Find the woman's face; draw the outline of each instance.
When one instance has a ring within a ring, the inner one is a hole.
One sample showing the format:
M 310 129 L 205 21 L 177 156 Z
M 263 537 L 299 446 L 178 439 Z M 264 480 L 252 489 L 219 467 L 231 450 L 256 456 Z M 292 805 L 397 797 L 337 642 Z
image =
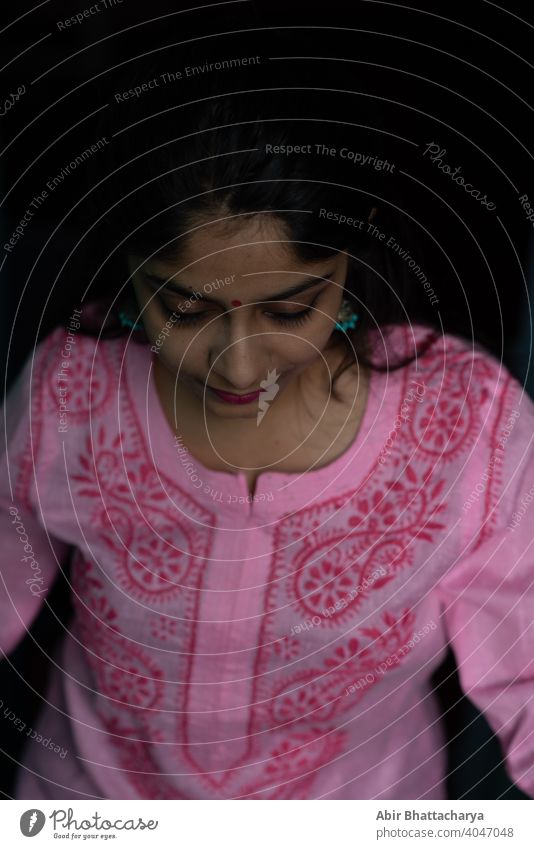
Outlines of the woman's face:
M 182 251 L 179 263 L 129 256 L 129 267 L 146 332 L 166 376 L 177 382 L 175 390 L 205 406 L 205 412 L 221 417 L 255 418 L 258 410 L 258 397 L 263 380 L 270 386 L 275 383 L 278 389 L 269 393 L 271 405 L 284 395 L 283 390 L 320 358 L 331 336 L 342 299 L 348 261 L 345 254 L 337 254 L 326 260 L 303 264 L 288 248 L 281 231 L 271 219 L 249 219 L 237 236 L 229 237 L 211 227 L 195 231 Z M 287 292 L 298 287 L 299 293 Z

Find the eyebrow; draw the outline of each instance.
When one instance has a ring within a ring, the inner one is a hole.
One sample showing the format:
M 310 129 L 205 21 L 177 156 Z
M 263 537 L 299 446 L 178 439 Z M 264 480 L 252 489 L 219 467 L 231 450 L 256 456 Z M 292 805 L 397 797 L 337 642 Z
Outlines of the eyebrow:
M 322 275 L 308 278 L 300 283 L 288 289 L 283 292 L 267 298 L 258 298 L 256 302 L 278 301 L 300 293 L 317 285 L 320 283 L 331 282 L 330 278 L 334 275 L 334 269 Z M 186 288 L 175 282 L 169 281 L 164 277 L 158 275 L 142 272 L 149 282 L 170 290 L 174 293 L 181 295 L 186 298 L 194 298 L 199 301 L 217 303 L 216 299 L 206 297 L 198 293 L 191 292 Z

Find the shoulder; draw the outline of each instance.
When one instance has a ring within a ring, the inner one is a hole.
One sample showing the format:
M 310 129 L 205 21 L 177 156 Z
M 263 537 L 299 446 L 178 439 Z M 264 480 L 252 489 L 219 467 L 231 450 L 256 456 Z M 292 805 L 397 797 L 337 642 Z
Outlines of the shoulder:
M 475 457 L 486 458 L 505 439 L 507 455 L 519 456 L 529 447 L 534 431 L 534 403 L 520 383 L 503 363 L 481 344 L 452 333 L 442 333 L 422 325 L 409 325 L 388 330 L 377 345 L 377 350 L 383 349 L 379 359 L 386 362 L 387 383 L 401 384 L 398 390 L 401 418 L 406 425 L 403 434 L 417 454 L 434 463 L 456 460 L 464 470 Z
M 74 314 L 67 325 L 57 327 L 37 343 L 28 354 L 8 396 L 8 406 L 22 407 L 24 412 L 31 415 L 32 427 L 45 432 L 66 433 L 70 425 L 85 424 L 93 417 L 99 415 L 112 406 L 118 388 L 121 364 L 124 356 L 125 338 L 104 340 L 79 332 L 79 325 Z
M 434 341 L 418 363 L 419 378 L 426 388 L 425 398 L 426 410 L 418 420 L 420 425 L 418 436 L 424 452 L 432 445 L 436 462 L 454 458 L 454 479 L 462 494 L 462 510 L 484 525 L 481 540 L 490 534 L 495 526 L 504 524 L 524 486 L 524 481 L 534 474 L 534 403 L 521 384 L 502 361 L 482 345 L 453 334 L 445 334 Z
M 419 395 L 425 395 L 425 402 L 439 399 L 442 406 L 453 398 L 478 407 L 487 401 L 495 403 L 504 393 L 513 390 L 520 393 L 521 388 L 504 364 L 481 344 L 449 332 L 441 332 L 431 327 L 420 324 L 382 327 L 370 335 L 370 361 L 386 374 L 388 381 L 408 383 L 416 379 L 420 387 Z
M 490 379 L 497 379 L 500 375 L 507 377 L 509 373 L 506 366 L 481 344 L 452 332 L 442 332 L 433 327 L 416 323 L 407 325 L 393 325 L 373 331 L 370 335 L 370 344 L 373 360 L 382 366 L 390 365 L 392 369 L 405 360 L 430 374 L 439 368 L 450 373 L 457 371 L 465 365 L 471 364 L 479 375 L 485 374 Z
M 521 426 L 515 430 L 517 439 L 521 435 L 530 437 L 534 429 L 534 403 L 521 384 L 505 364 L 483 345 L 455 334 L 449 333 L 436 336 L 418 363 L 418 372 L 426 377 L 433 397 L 447 398 L 457 416 L 461 416 L 462 412 L 467 413 L 479 424 L 481 431 L 496 436 L 498 430 L 512 421 L 514 428 L 521 418 Z
M 406 358 L 409 362 L 404 372 L 411 377 L 418 375 L 434 400 L 439 396 L 443 401 L 454 398 L 461 404 L 462 400 L 473 406 L 475 401 L 478 414 L 488 414 L 488 421 L 502 414 L 512 401 L 523 404 L 527 416 L 533 416 L 534 404 L 518 381 L 503 362 L 480 343 L 450 332 L 442 333 L 424 325 L 415 325 L 394 328 L 387 336 L 387 350 L 392 362 L 397 358 Z

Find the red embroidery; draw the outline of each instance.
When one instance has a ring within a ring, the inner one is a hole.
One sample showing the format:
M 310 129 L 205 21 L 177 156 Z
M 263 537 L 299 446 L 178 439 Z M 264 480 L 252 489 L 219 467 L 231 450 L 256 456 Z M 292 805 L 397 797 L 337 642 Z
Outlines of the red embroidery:
M 155 638 L 165 642 L 176 635 L 177 631 L 178 622 L 168 617 L 154 615 L 150 617 L 150 629 L 151 633 Z
M 31 418 L 24 445 L 17 457 L 15 465 L 20 469 L 14 489 L 15 496 L 19 503 L 26 505 L 31 509 L 30 491 L 35 477 L 37 459 L 39 455 L 43 432 L 43 391 L 44 373 L 49 359 L 56 346 L 58 332 L 54 331 L 47 339 L 42 342 L 42 349 L 31 364 L 32 372 L 29 385 L 24 387 L 30 394 L 29 403 Z
M 50 353 L 46 367 L 46 378 L 48 385 L 47 407 L 57 415 L 61 401 L 58 386 L 67 387 L 68 407 L 68 424 L 86 424 L 90 412 L 92 418 L 102 414 L 107 407 L 116 397 L 116 384 L 115 373 L 110 363 L 107 345 L 103 343 L 98 344 L 95 339 L 79 334 L 70 350 L 71 356 L 64 360 L 62 353 L 67 333 L 61 328 L 57 328 L 52 335 L 54 339 L 54 348 Z M 60 372 L 65 372 L 66 378 L 62 378 Z M 95 342 L 99 347 L 95 353 Z M 62 367 L 64 361 L 67 365 Z
M 109 598 L 104 589 L 104 582 L 98 575 L 92 562 L 84 559 L 80 551 L 76 549 L 72 562 L 72 577 L 73 603 L 77 613 L 78 620 L 86 635 L 91 634 L 93 626 L 100 625 L 106 625 L 112 630 L 117 631 L 118 616 L 116 610 L 111 606 Z
M 446 527 L 434 518 L 446 508 L 439 500 L 445 484 L 444 478 L 429 485 L 434 470 L 405 465 L 403 480 L 379 480 L 385 477 L 384 467 L 378 468 L 374 480 L 374 491 L 365 497 L 356 492 L 333 498 L 300 512 L 289 520 L 279 522 L 274 533 L 273 581 L 285 580 L 286 600 L 296 611 L 295 622 L 316 616 L 321 617 L 321 627 L 351 620 L 372 594 L 393 580 L 398 570 L 412 566 L 414 549 L 410 545 L 415 536 L 432 542 L 436 532 Z
M 85 452 L 79 455 L 80 472 L 71 474 L 71 479 L 79 484 L 77 494 L 104 502 L 104 507 L 93 511 L 93 517 L 102 524 L 101 538 L 114 557 L 117 570 L 117 580 L 128 594 L 142 601 L 167 600 L 179 593 L 189 578 L 189 572 L 209 555 L 212 532 L 209 514 L 170 482 L 165 480 L 165 486 L 180 507 L 176 513 L 170 509 L 169 500 L 155 471 L 149 467 L 147 459 L 131 451 L 120 454 L 120 447 L 130 442 L 122 433 L 109 438 L 104 424 L 97 427 L 94 443 L 88 435 L 85 441 Z M 125 463 L 129 465 L 126 477 Z
M 510 417 L 513 410 L 514 395 L 517 401 L 517 390 L 522 388 L 511 376 L 507 376 L 504 381 L 497 415 L 491 435 L 490 446 L 490 453 L 488 457 L 487 472 L 489 477 L 485 497 L 485 507 L 481 530 L 477 538 L 473 551 L 477 549 L 494 531 L 494 527 L 498 520 L 499 512 L 496 508 L 499 498 L 499 494 L 502 490 L 503 478 L 501 461 L 506 451 L 506 447 L 500 448 L 499 443 L 504 427 L 511 421 Z
M 154 709 L 162 704 L 164 688 L 162 683 L 163 673 L 144 651 L 130 641 L 117 636 L 112 639 L 109 631 L 105 632 L 93 624 L 93 633 L 91 637 L 84 631 L 86 654 L 89 663 L 93 670 L 100 694 L 107 697 L 118 706 L 130 709 Z M 87 646 L 93 644 L 95 651 L 87 651 Z
M 308 730 L 302 731 L 293 730 L 286 735 L 283 741 L 269 751 L 269 759 L 262 769 L 262 778 L 245 784 L 235 798 L 268 799 L 303 799 L 310 798 L 311 786 L 316 777 L 317 772 L 340 755 L 346 745 L 347 737 L 346 731 L 313 727 Z
M 447 463 L 473 446 L 480 433 L 480 410 L 489 397 L 488 384 L 494 383 L 496 372 L 489 360 L 476 357 L 465 348 L 465 344 L 448 337 L 446 351 L 443 338 L 437 346 L 433 346 L 420 361 L 420 370 L 417 374 L 417 382 L 424 382 L 425 391 L 422 403 L 411 403 L 408 425 L 411 438 L 421 459 L 431 457 Z
M 381 679 L 380 665 L 389 661 L 388 670 L 401 663 L 397 651 L 405 645 L 408 651 L 408 641 L 412 634 L 415 617 L 412 611 L 406 611 L 397 622 L 389 613 L 382 614 L 386 629 L 370 628 L 357 629 L 361 635 L 372 639 L 372 644 L 367 644 L 355 637 L 348 640 L 323 661 L 323 666 L 294 674 L 278 687 L 268 708 L 269 717 L 273 727 L 283 724 L 287 725 L 304 720 L 329 721 L 342 712 L 352 708 L 364 691 Z M 351 691 L 348 695 L 346 690 L 371 670 L 376 671 L 363 689 L 356 689 L 356 698 Z
M 110 718 L 101 717 L 109 732 L 111 741 L 118 754 L 121 767 L 130 783 L 136 792 L 135 798 L 146 799 L 184 799 L 189 798 L 178 792 L 170 779 L 165 775 L 161 775 L 161 770 L 151 754 L 152 740 L 148 743 L 140 739 L 131 739 L 132 735 L 138 734 L 138 729 L 126 726 L 114 717 Z
M 416 626 L 415 611 L 402 598 L 418 599 L 434 580 L 430 564 L 413 590 L 414 569 L 443 537 L 447 475 L 437 461 L 463 460 L 479 434 L 481 405 L 488 401 L 488 386 L 495 373 L 483 359 L 474 360 L 462 344 L 449 340 L 446 372 L 443 377 L 443 353 L 436 344 L 419 362 L 419 371 L 406 370 L 404 389 L 413 376 L 426 387 L 422 402 L 414 402 L 384 466 L 378 463 L 366 484 L 279 519 L 272 527 L 272 557 L 266 574 L 260 632 L 254 632 L 255 659 L 239 670 L 239 654 L 227 640 L 228 657 L 221 655 L 221 666 L 236 664 L 236 688 L 243 677 L 251 682 L 240 701 L 224 702 L 234 694 L 222 674 L 218 690 L 212 687 L 204 712 L 192 703 L 195 665 L 203 662 L 196 652 L 199 624 L 199 597 L 210 588 L 211 557 L 212 531 L 218 520 L 176 483 L 180 471 L 154 469 L 127 382 L 121 389 L 120 429 L 101 419 L 108 391 L 120 369 L 126 341 L 107 344 L 98 380 L 76 399 L 76 408 L 87 435 L 78 444 L 77 467 L 71 477 L 75 498 L 89 507 L 88 546 L 96 550 L 76 559 L 73 580 L 80 631 L 99 694 L 98 708 L 109 729 L 122 767 L 139 798 L 186 798 L 174 789 L 173 775 L 195 770 L 195 782 L 210 795 L 232 798 L 311 798 L 316 776 L 346 749 L 350 731 L 336 728 L 335 720 L 356 707 L 379 681 L 404 663 L 418 663 L 406 647 Z M 159 740 L 171 743 L 164 753 L 175 769 L 161 776 L 155 754 Z M 142 643 L 150 637 L 161 642 L 157 664 Z M 311 620 L 311 629 L 289 634 L 290 627 Z M 91 415 L 88 425 L 85 404 L 92 402 Z

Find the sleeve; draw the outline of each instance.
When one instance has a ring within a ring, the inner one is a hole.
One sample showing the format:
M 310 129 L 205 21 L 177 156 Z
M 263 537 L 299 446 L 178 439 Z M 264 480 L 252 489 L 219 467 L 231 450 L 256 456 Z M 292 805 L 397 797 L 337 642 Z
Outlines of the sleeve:
M 17 645 L 34 619 L 52 585 L 69 548 L 68 544 L 50 536 L 41 520 L 39 508 L 39 480 L 43 473 L 42 438 L 46 421 L 43 411 L 43 377 L 47 353 L 54 341 L 51 336 L 41 342 L 28 358 L 8 393 L 2 407 L 2 443 L 0 447 L 0 649 L 6 655 Z
M 498 528 L 489 535 L 479 535 L 480 527 L 476 528 L 477 537 L 468 554 L 452 567 L 437 587 L 448 640 L 456 658 L 461 688 L 483 714 L 500 741 L 510 778 L 529 796 L 534 798 L 534 452 L 523 444 L 523 451 L 514 452 L 515 462 L 509 463 L 504 475 L 504 489 L 509 488 L 501 500 Z M 527 403 L 528 410 L 534 422 L 534 408 Z M 514 479 L 513 464 L 517 473 Z

